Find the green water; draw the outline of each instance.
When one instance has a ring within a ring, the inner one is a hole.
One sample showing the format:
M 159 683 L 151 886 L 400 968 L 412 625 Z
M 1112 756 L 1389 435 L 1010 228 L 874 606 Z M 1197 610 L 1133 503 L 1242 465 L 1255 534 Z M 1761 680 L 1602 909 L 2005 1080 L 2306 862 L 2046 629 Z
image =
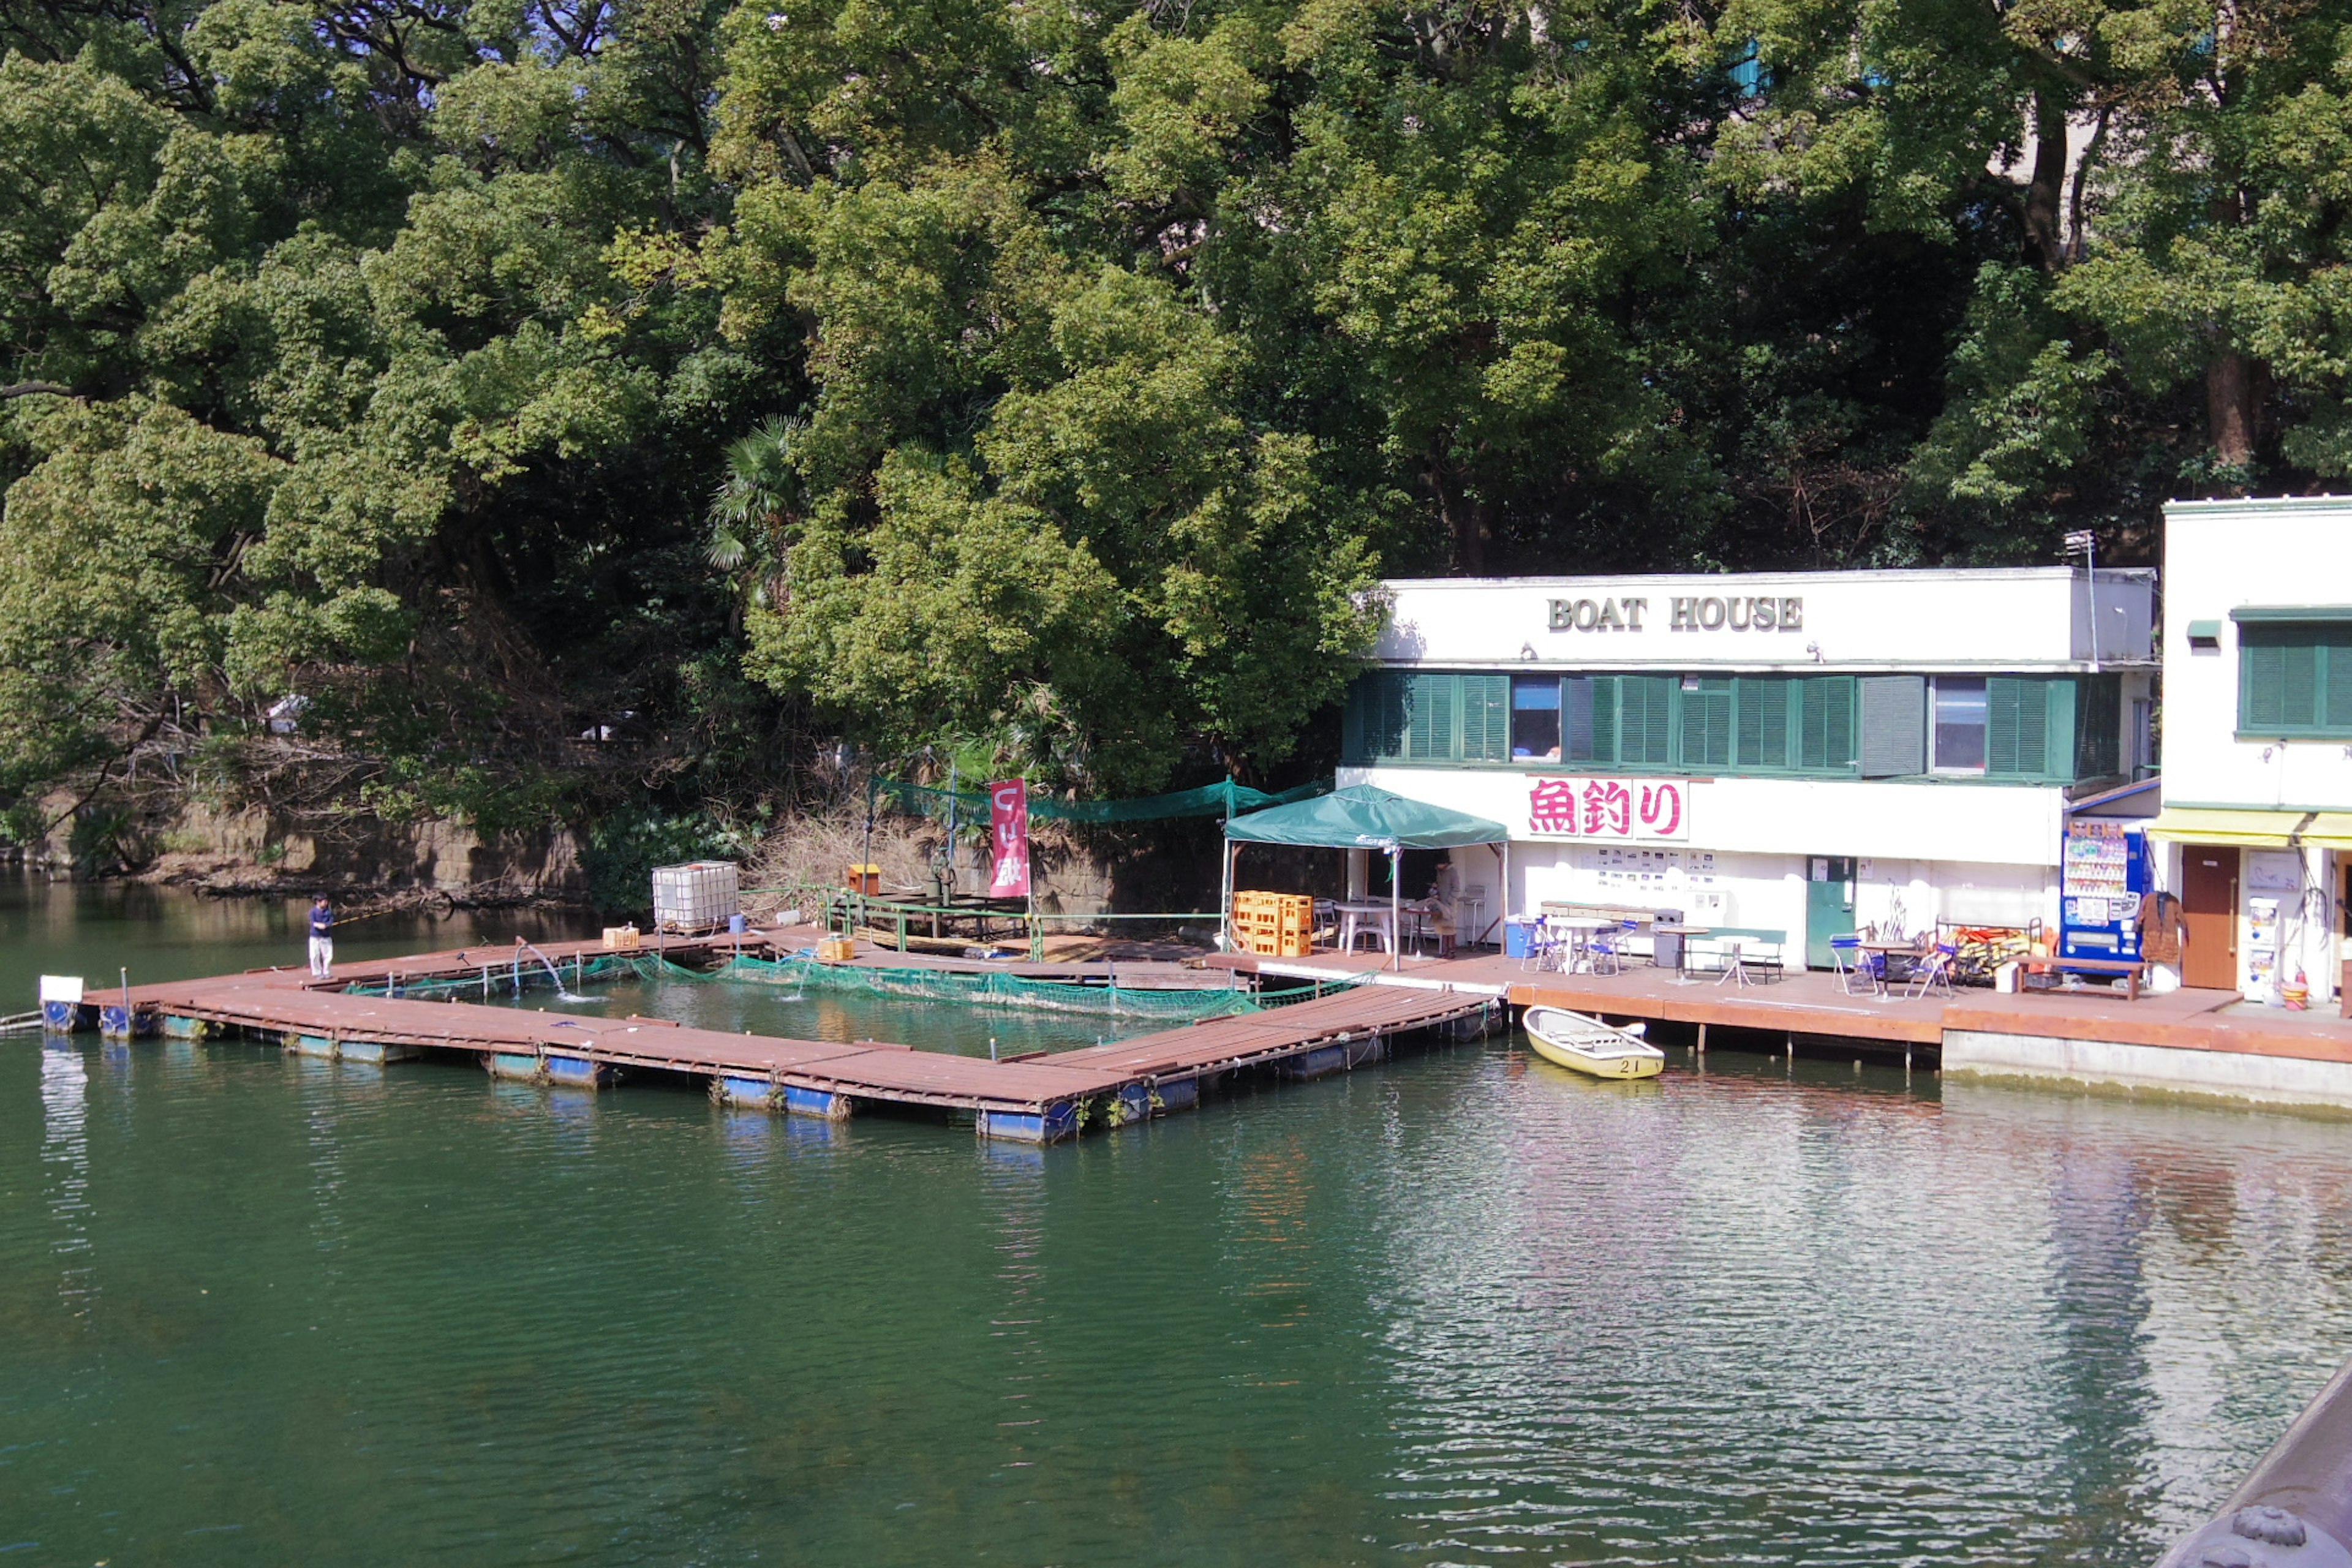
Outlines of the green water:
M 642 1085 L 598 1097 L 502 1086 L 453 1064 L 338 1068 L 244 1045 L 49 1046 L 0 1039 L 0 1554 L 19 1563 L 1077 1564 L 2146 1564 L 2170 1531 L 2216 1502 L 2352 1346 L 2352 1131 L 2338 1122 L 1938 1084 L 1889 1070 L 1716 1056 L 1646 1087 L 1573 1080 L 1502 1043 L 1433 1050 L 1320 1083 L 1215 1098 L 1205 1110 L 1046 1152 L 979 1143 L 966 1131 L 877 1116 L 836 1128 L 720 1110 L 693 1094 Z M 289 910 L 0 889 L 0 1009 L 16 1010 L 40 970 L 152 978 L 299 957 Z M 497 917 L 467 928 L 345 933 L 343 955 L 512 936 Z M 849 1027 L 970 1042 L 973 1020 L 870 1005 Z M 792 1009 L 772 995 L 691 1005 Z

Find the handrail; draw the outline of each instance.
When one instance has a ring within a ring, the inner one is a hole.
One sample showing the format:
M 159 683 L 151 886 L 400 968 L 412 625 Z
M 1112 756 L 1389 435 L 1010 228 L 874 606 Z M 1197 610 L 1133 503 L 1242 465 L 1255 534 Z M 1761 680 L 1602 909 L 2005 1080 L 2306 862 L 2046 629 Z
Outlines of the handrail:
M 2163 1568 L 2352 1568 L 2352 1361 L 2347 1361 L 2227 1500 L 2219 1516 L 2176 1545 L 2158 1563 Z

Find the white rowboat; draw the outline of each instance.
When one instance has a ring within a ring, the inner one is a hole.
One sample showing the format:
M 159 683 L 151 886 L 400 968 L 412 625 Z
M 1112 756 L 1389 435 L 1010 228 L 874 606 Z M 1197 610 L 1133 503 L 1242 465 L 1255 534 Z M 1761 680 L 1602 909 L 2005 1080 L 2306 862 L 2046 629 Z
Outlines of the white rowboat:
M 1646 1026 L 1638 1023 L 1619 1029 L 1581 1013 L 1539 1005 L 1527 1009 L 1522 1023 L 1538 1055 L 1560 1066 L 1602 1079 L 1629 1079 L 1654 1077 L 1661 1072 L 1665 1059 L 1664 1052 L 1639 1037 Z

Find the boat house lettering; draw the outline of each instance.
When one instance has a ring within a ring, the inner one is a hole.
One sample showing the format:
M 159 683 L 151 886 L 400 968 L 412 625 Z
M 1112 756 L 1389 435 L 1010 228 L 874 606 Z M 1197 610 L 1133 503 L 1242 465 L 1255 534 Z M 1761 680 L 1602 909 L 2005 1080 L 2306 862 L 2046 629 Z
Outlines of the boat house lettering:
M 1803 601 L 1801 596 L 1674 596 L 1670 598 L 1669 630 L 1802 630 Z M 1650 606 L 1647 597 L 1549 599 L 1549 629 L 1555 631 L 1643 631 L 1643 617 Z

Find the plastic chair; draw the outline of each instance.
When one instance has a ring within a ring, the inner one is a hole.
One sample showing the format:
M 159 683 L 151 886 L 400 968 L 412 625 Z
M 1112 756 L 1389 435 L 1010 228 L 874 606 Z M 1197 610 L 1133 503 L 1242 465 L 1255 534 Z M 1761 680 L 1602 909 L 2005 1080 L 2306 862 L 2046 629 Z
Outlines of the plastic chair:
M 1937 994 L 1948 997 L 1952 996 L 1951 975 L 1958 951 L 1951 943 L 1937 944 L 1916 967 L 1911 980 L 1905 991 L 1906 1000 L 1915 1000 Z
M 1486 890 L 1483 884 L 1470 884 L 1464 889 L 1457 907 L 1460 939 L 1464 946 L 1478 945 L 1486 934 L 1483 914 Z
M 1594 931 L 1588 937 L 1585 947 L 1588 972 L 1597 976 L 1613 976 L 1622 973 L 1622 944 L 1633 926 L 1629 921 L 1617 927 Z
M 1522 973 L 1540 972 L 1549 966 L 1549 961 L 1555 958 L 1561 938 L 1554 931 L 1547 917 L 1538 916 L 1528 929 L 1527 952 L 1521 962 Z

